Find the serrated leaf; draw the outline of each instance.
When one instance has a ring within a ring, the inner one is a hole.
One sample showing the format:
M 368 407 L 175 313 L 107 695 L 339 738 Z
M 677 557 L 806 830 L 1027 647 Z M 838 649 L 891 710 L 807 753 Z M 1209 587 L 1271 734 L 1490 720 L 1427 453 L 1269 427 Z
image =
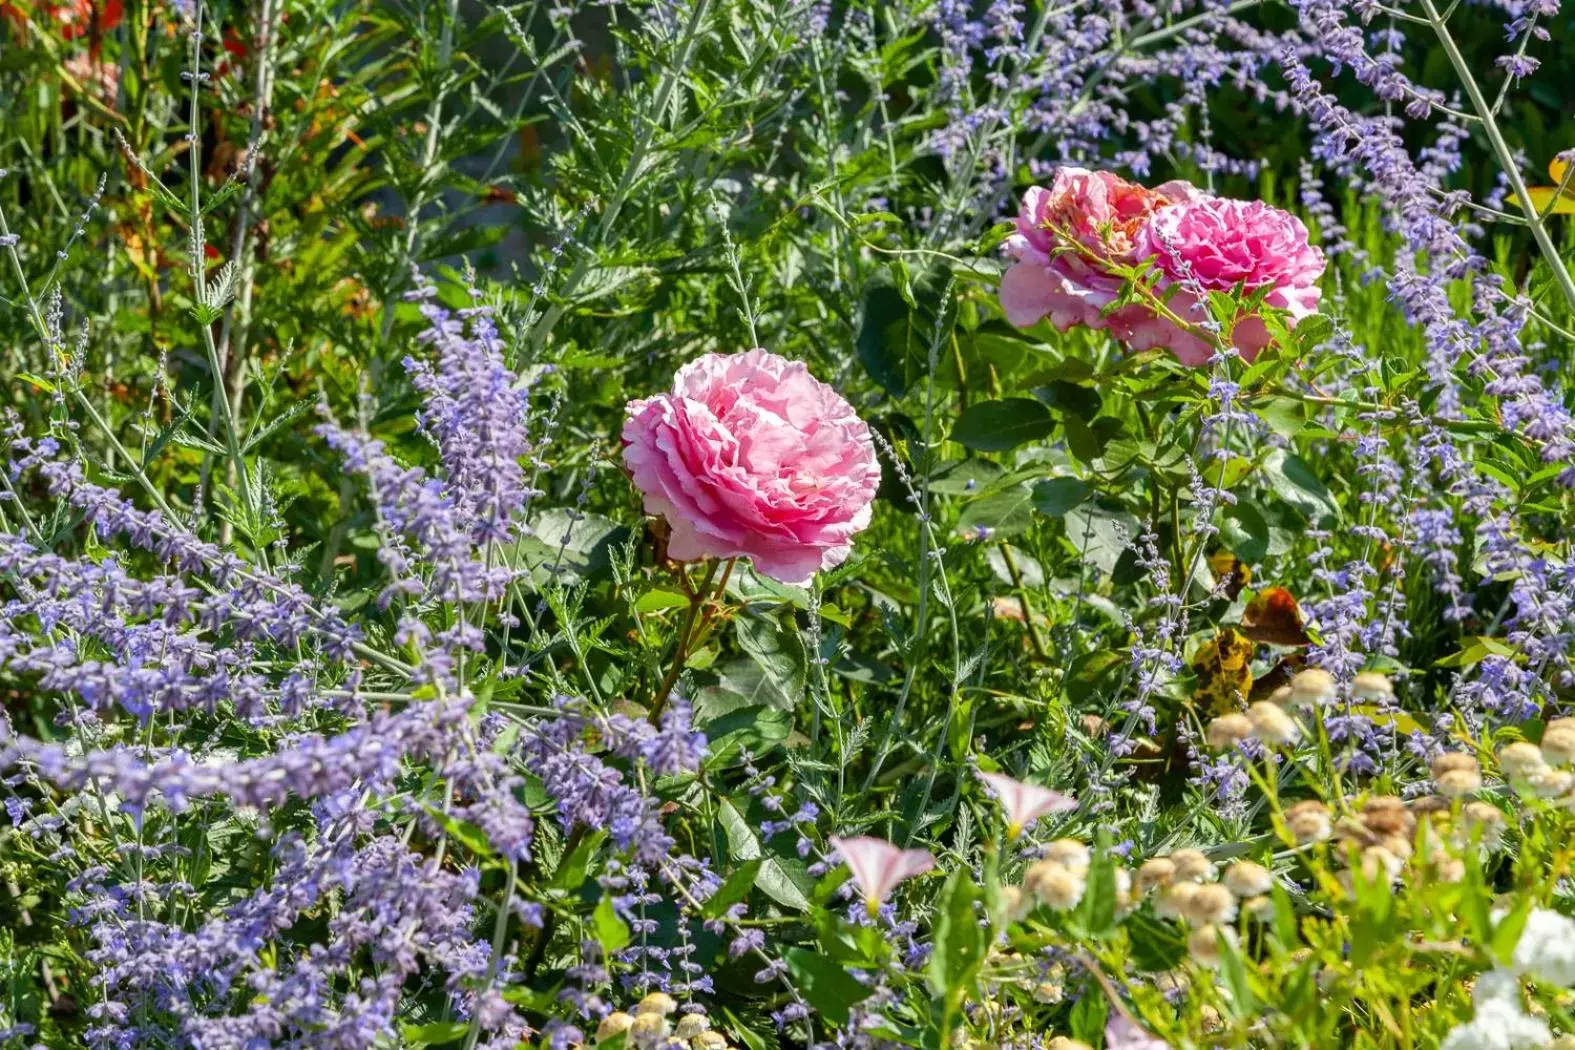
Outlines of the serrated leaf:
M 735 617 L 735 637 L 760 671 L 772 697 L 783 706 L 793 708 L 802 697 L 807 677 L 808 659 L 802 640 L 796 627 L 790 628 L 776 617 L 746 613 Z
M 1340 509 L 1333 497 L 1308 464 L 1297 456 L 1282 449 L 1276 449 L 1264 460 L 1263 473 L 1271 488 L 1281 500 L 1295 509 L 1315 524 L 1325 518 L 1340 519 Z

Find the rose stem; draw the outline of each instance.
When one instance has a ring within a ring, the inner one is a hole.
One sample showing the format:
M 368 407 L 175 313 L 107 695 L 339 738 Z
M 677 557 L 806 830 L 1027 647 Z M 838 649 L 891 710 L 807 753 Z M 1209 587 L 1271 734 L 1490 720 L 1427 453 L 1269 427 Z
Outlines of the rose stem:
M 667 699 L 684 667 L 699 614 L 708 596 L 712 581 L 718 569 L 718 562 L 709 559 L 705 576 L 702 582 L 691 595 L 689 605 L 679 637 L 672 665 L 654 697 L 649 714 L 649 721 L 655 724 L 664 710 Z

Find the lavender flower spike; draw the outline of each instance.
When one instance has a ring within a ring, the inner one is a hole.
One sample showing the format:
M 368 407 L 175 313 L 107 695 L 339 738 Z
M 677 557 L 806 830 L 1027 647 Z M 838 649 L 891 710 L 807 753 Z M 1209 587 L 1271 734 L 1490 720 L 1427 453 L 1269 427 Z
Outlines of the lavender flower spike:
M 1074 798 L 1046 788 L 1018 781 L 1000 774 L 978 772 L 978 777 L 991 791 L 1000 803 L 1007 822 L 1007 839 L 1013 842 L 1029 827 L 1041 817 L 1051 813 L 1074 811 L 1078 804 Z
M 893 889 L 904 880 L 924 873 L 934 868 L 934 858 L 928 851 L 902 849 L 884 840 L 862 836 L 843 838 L 833 836 L 830 841 L 848 867 L 863 894 L 869 914 L 873 918 Z

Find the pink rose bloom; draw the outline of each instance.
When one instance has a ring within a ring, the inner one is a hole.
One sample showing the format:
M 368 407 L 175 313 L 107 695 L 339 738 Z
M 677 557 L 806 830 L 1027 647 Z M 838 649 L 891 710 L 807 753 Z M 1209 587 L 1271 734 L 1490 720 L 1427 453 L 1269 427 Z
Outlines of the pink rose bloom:
M 1128 182 L 1109 172 L 1093 172 L 1076 166 L 1058 169 L 1051 188 L 1033 187 L 1024 195 L 1015 233 L 1006 242 L 1006 251 L 1016 260 L 1003 276 L 999 296 L 1008 321 L 1019 327 L 1030 327 L 1046 316 L 1063 332 L 1076 325 L 1104 329 L 1110 319 L 1103 313 L 1119 293 L 1123 282 L 1100 266 L 1101 260 L 1130 264 L 1135 258 L 1135 238 L 1149 214 L 1173 202 L 1189 199 L 1198 192 L 1185 182 L 1171 182 L 1153 190 Z
M 788 584 L 806 584 L 816 571 L 837 566 L 849 555 L 852 537 L 868 525 L 881 471 L 869 431 L 845 399 L 812 376 L 804 365 L 757 348 L 737 355 L 709 354 L 679 369 L 672 393 L 630 402 L 622 435 L 624 460 L 649 514 L 664 517 L 670 528 L 668 554 L 677 561 L 748 556 L 758 572 Z
M 1287 311 L 1290 326 L 1317 312 L 1321 291 L 1318 284 L 1326 264 L 1322 252 L 1310 243 L 1307 229 L 1294 215 L 1258 201 L 1205 198 L 1170 205 L 1153 211 L 1137 235 L 1135 249 L 1141 258 L 1153 257 L 1168 286 L 1176 289 L 1166 303 L 1181 319 L 1203 321 L 1209 318 L 1190 288 L 1221 292 L 1242 285 L 1250 292 L 1268 289 L 1267 304 Z M 1184 363 L 1195 366 L 1208 362 L 1214 349 L 1207 341 L 1158 316 L 1145 316 L 1132 323 L 1120 337 L 1136 350 L 1165 345 Z M 1231 341 L 1249 362 L 1271 341 L 1260 317 L 1252 316 L 1236 321 Z

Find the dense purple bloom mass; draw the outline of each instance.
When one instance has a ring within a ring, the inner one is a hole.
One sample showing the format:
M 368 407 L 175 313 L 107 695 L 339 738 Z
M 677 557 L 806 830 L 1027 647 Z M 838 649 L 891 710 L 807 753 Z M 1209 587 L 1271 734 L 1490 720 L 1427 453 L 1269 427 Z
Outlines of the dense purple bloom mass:
M 104 542 L 121 539 L 130 552 L 95 560 L 54 555 L 17 533 L 0 533 L 0 569 L 15 593 L 0 609 L 0 666 L 55 698 L 71 742 L 37 739 L 0 718 L 0 764 L 8 785 L 99 799 L 100 818 L 129 839 L 138 866 L 128 872 L 79 848 L 72 823 L 33 796 L 6 795 L 7 822 L 50 843 L 68 869 L 74 921 L 86 929 L 98 993 L 88 1038 L 96 1048 L 172 1043 L 199 1048 L 366 1047 L 394 1033 L 413 982 L 438 985 L 451 1014 L 501 1046 L 514 1046 L 530 1029 L 500 990 L 519 978 L 514 958 L 496 956 L 485 914 L 516 915 L 547 935 L 544 904 L 513 895 L 482 905 L 482 870 L 443 863 L 462 848 L 497 871 L 532 862 L 539 802 L 526 803 L 535 782 L 564 834 L 602 833 L 638 866 L 602 877 L 620 915 L 643 934 L 657 931 L 643 910 L 661 900 L 646 884 L 653 871 L 698 907 L 721 885 L 706 863 L 678 854 L 647 785 L 651 779 L 693 776 L 709 751 L 686 700 L 675 698 L 656 724 L 622 714 L 604 715 L 570 695 L 529 716 L 479 713 L 460 666 L 485 652 L 467 617 L 506 596 L 522 575 L 499 550 L 524 535 L 534 452 L 528 391 L 502 363 L 500 340 L 484 307 L 452 315 L 419 290 L 433 359 L 406 362 L 425 400 L 419 423 L 440 452 L 436 474 L 397 463 L 379 440 L 327 421 L 319 432 L 372 493 L 391 582 L 380 603 L 397 618 L 401 658 L 383 654 L 337 611 L 286 580 L 225 553 L 159 512 L 142 512 L 115 491 L 93 484 L 55 442 L 12 438 L 11 482 L 42 481 L 51 495 L 82 516 Z M 208 880 L 249 852 L 271 875 L 193 924 L 191 905 L 217 888 L 178 874 L 200 859 Z M 656 983 L 699 993 L 710 984 L 685 949 L 633 948 L 619 957 Z M 223 840 L 202 841 L 201 828 L 226 808 L 255 822 L 255 844 L 238 827 Z M 180 721 L 201 718 L 236 731 L 179 733 Z M 721 934 L 745 912 L 738 903 L 706 925 Z M 291 814 L 309 803 L 310 822 Z
M 117 555 L 96 561 L 55 556 L 15 533 L 0 534 L 0 569 L 16 590 L 0 611 L 0 662 L 62 700 L 60 717 L 85 748 L 38 740 L 0 720 L 0 769 L 22 769 L 30 782 L 113 800 L 104 818 L 147 841 L 142 853 L 159 858 L 179 840 L 177 817 L 200 821 L 220 801 L 263 815 L 315 799 L 316 828 L 308 835 L 286 832 L 272 848 L 271 882 L 195 928 L 178 919 L 203 886 L 158 883 L 91 864 L 74 875 L 78 921 L 89 928 L 103 1002 L 94 1007 L 94 1045 L 126 1046 L 174 1040 L 202 1048 L 283 1045 L 364 1047 L 393 1031 L 408 979 L 424 970 L 443 974 L 454 1008 L 465 1017 L 482 984 L 507 979 L 502 960 L 492 960 L 474 905 L 480 874 L 450 870 L 408 847 L 413 824 L 440 838 L 468 821 L 507 864 L 529 859 L 535 821 L 523 799 L 523 779 L 469 720 L 472 699 L 451 672 L 458 652 L 478 645 L 472 634 L 450 628 L 427 631 L 419 608 L 405 612 L 403 634 L 418 644 L 419 665 L 406 671 L 436 693 L 410 696 L 393 709 L 366 709 L 360 655 L 375 656 L 357 628 L 286 580 L 242 562 L 157 512 L 142 512 L 114 491 L 96 485 L 52 442 L 13 438 L 10 477 L 17 484 L 36 476 L 100 536 L 151 556 L 159 572 L 135 573 Z M 441 450 L 442 477 L 395 465 L 377 441 L 325 424 L 324 436 L 372 486 L 391 543 L 383 552 L 406 602 L 436 596 L 458 608 L 502 596 L 513 571 L 487 565 L 488 545 L 517 536 L 529 498 L 526 390 L 516 390 L 484 310 L 469 311 L 470 335 L 442 309 L 426 306 L 436 366 L 412 360 L 411 368 L 428 401 L 422 421 Z M 640 751 L 663 774 L 692 766 L 698 745 L 685 734 L 685 712 L 677 708 Z M 197 715 L 241 719 L 250 735 L 177 738 L 155 731 L 163 718 Z M 447 788 L 434 803 L 412 798 L 398 783 L 419 762 Z M 515 1040 L 527 1030 L 512 1008 L 489 999 L 480 1025 Z M 280 937 L 329 904 L 327 927 L 310 940 Z M 566 799 L 585 820 L 605 819 L 605 802 Z M 39 817 L 30 830 L 65 839 L 69 824 Z M 10 798 L 6 812 L 21 825 L 36 801 Z M 404 665 L 381 656 L 369 664 L 381 674 Z M 632 810 L 646 815 L 645 801 L 633 791 Z

